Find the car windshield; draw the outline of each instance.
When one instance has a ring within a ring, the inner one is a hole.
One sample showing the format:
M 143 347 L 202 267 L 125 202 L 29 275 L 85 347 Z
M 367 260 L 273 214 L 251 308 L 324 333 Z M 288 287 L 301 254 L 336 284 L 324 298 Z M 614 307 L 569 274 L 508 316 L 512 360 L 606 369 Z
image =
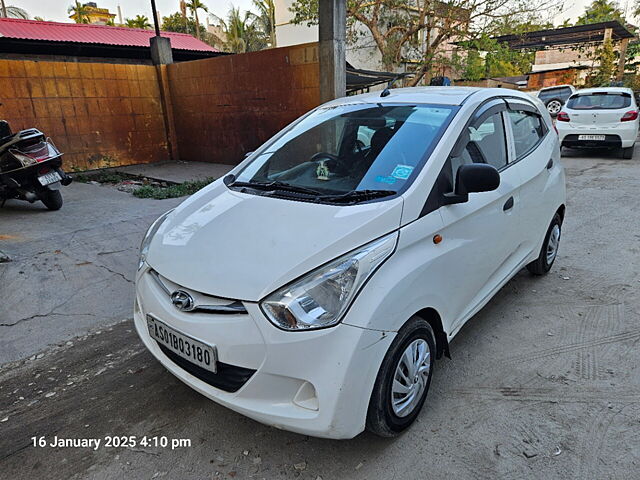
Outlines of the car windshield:
M 305 193 L 304 189 L 326 195 L 338 195 L 357 192 L 380 190 L 392 195 L 411 182 L 455 113 L 457 107 L 440 105 L 372 104 L 353 104 L 320 108 L 299 122 L 248 164 L 236 177 L 234 184 L 264 184 L 296 187 L 298 193 Z
M 596 92 L 598 93 L 576 95 L 570 98 L 567 103 L 567 108 L 575 110 L 588 110 L 611 109 L 620 109 L 629 107 L 631 104 L 631 96 L 627 93 L 618 93 Z

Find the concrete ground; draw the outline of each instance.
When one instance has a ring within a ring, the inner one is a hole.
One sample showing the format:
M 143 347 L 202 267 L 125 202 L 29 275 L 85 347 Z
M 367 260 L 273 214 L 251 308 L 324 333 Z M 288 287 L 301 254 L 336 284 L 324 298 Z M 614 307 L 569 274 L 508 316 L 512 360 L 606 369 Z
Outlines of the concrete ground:
M 208 178 L 218 178 L 226 174 L 232 167 L 231 165 L 217 164 L 202 162 L 179 162 L 165 162 L 158 164 L 143 164 L 112 168 L 116 171 L 155 179 L 156 180 L 176 182 L 181 183 L 186 181 L 201 180 L 205 180 Z
M 0 210 L 0 248 L 14 257 L 14 262 L 0 265 L 0 290 L 3 300 L 0 315 L 0 362 L 0 393 L 0 477 L 15 479 L 50 478 L 212 479 L 219 478 L 397 479 L 594 478 L 634 478 L 640 469 L 640 216 L 638 212 L 640 185 L 640 157 L 624 161 L 599 151 L 589 155 L 573 152 L 564 159 L 568 182 L 568 205 L 560 252 L 552 272 L 539 279 L 521 271 L 489 304 L 467 324 L 451 344 L 452 359 L 438 362 L 429 396 L 417 423 L 398 439 L 381 439 L 365 433 L 350 441 L 321 440 L 268 428 L 207 400 L 169 375 L 142 347 L 131 324 L 132 282 L 140 236 L 152 219 L 181 200 L 141 200 L 103 185 L 73 185 L 65 190 L 66 207 L 52 214 L 33 206 L 14 203 Z M 170 446 L 138 445 L 130 448 L 104 447 L 104 436 L 167 436 Z M 98 449 L 33 446 L 32 436 L 50 442 L 55 438 L 103 439 Z M 172 450 L 171 439 L 191 441 Z

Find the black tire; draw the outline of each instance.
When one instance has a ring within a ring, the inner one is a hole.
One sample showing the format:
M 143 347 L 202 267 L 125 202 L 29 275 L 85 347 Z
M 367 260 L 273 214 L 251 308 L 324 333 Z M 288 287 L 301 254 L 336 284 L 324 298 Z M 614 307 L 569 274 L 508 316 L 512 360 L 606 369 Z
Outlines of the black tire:
M 548 229 L 538 258 L 534 261 L 528 264 L 526 267 L 529 272 L 534 275 L 543 275 L 549 272 L 554 262 L 557 255 L 557 244 L 555 248 L 555 253 L 551 261 L 548 260 L 547 255 L 552 231 L 553 231 L 556 225 L 558 228 L 558 236 L 557 243 L 559 243 L 561 237 L 562 217 L 556 212 Z
M 557 115 L 561 110 L 564 104 L 563 100 L 559 98 L 551 98 L 545 102 L 545 106 L 552 117 L 555 118 Z M 555 108 L 559 103 L 559 107 L 557 109 Z M 550 108 L 550 104 L 552 104 L 551 109 Z
M 634 146 L 630 146 L 632 147 L 622 148 L 622 158 L 625 159 L 632 159 L 633 157 L 634 150 Z
M 46 190 L 40 194 L 40 198 L 43 203 L 48 209 L 53 211 L 58 210 L 62 207 L 63 203 L 63 199 L 60 190 Z
M 436 350 L 434 333 L 430 325 L 424 320 L 418 317 L 414 316 L 401 328 L 391 345 L 380 367 L 369 403 L 366 422 L 366 427 L 370 432 L 383 437 L 392 437 L 397 435 L 407 428 L 414 422 L 421 410 L 428 393 L 433 372 Z M 428 377 L 426 378 L 425 387 L 417 403 L 406 416 L 399 416 L 394 412 L 392 404 L 392 386 L 395 373 L 404 352 L 412 343 L 419 339 L 426 341 L 430 352 Z

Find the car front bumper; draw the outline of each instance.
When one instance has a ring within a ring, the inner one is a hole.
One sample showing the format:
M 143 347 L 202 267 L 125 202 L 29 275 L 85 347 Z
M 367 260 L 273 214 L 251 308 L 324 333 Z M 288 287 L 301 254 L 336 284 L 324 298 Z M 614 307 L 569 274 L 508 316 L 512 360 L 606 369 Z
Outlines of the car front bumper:
M 145 267 L 137 274 L 134 319 L 137 332 L 147 348 L 172 374 L 203 395 L 231 409 L 265 424 L 307 435 L 330 438 L 352 438 L 364 430 L 369 399 L 380 364 L 395 334 L 341 324 L 331 328 L 302 332 L 289 332 L 278 329 L 267 320 L 256 303 L 243 301 L 247 314 L 219 314 L 183 312 L 174 307 L 169 298 Z M 173 355 L 149 335 L 146 320 L 146 315 L 152 315 L 179 332 L 216 347 L 219 361 L 217 377 Z

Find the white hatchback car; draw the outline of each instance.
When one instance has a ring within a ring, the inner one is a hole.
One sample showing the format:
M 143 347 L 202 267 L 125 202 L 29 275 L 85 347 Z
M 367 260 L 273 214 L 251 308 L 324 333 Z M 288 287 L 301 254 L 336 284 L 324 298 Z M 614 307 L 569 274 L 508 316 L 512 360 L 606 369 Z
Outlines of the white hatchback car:
M 632 89 L 617 87 L 580 89 L 570 97 L 560 113 L 556 117 L 556 125 L 560 138 L 561 146 L 573 148 L 620 148 L 622 152 L 622 157 L 628 159 L 632 158 L 635 144 L 639 131 L 640 121 L 635 97 Z
M 510 90 L 440 87 L 396 89 L 386 96 L 374 93 L 340 99 L 318 107 L 272 138 L 223 178 L 216 181 L 158 219 L 144 236 L 136 281 L 135 326 L 146 347 L 175 376 L 210 399 L 261 422 L 307 435 L 348 439 L 367 429 L 384 436 L 395 435 L 413 423 L 425 400 L 434 369 L 434 360 L 449 353 L 449 342 L 510 278 L 525 266 L 534 274 L 546 274 L 556 258 L 565 208 L 565 185 L 557 137 L 544 104 L 526 94 Z

